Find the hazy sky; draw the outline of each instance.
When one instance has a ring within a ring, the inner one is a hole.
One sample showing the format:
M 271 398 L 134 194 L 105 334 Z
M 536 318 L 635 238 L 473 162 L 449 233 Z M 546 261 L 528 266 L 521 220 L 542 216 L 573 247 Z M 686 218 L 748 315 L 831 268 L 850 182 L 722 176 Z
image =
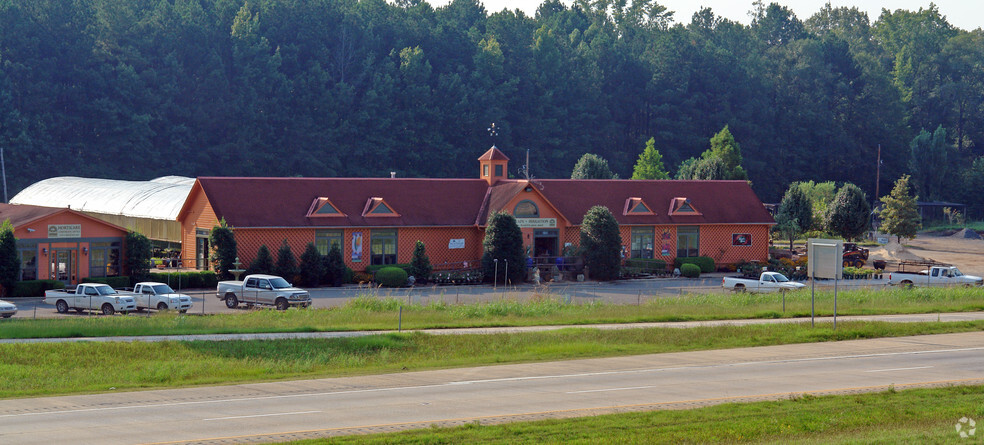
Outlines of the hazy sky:
M 752 8 L 753 0 L 730 1 L 726 0 L 656 0 L 674 13 L 674 22 L 686 24 L 690 22 L 692 14 L 704 6 L 710 7 L 717 15 L 746 24 L 750 22 L 748 13 Z M 950 24 L 965 30 L 971 30 L 984 26 L 984 0 L 936 0 L 935 3 Z M 830 0 L 831 5 L 835 7 L 845 6 L 856 7 L 867 13 L 872 23 L 880 16 L 883 7 L 892 10 L 903 9 L 915 11 L 929 6 L 930 1 L 902 0 L 860 0 L 844 1 Z M 513 9 L 519 8 L 532 17 L 542 0 L 481 0 L 488 12 L 500 11 L 504 8 Z M 792 9 L 799 19 L 804 21 L 818 11 L 826 4 L 828 0 L 780 0 L 775 2 Z M 450 0 L 426 0 L 435 6 L 447 4 Z M 566 4 L 571 4 L 571 0 L 562 0 Z

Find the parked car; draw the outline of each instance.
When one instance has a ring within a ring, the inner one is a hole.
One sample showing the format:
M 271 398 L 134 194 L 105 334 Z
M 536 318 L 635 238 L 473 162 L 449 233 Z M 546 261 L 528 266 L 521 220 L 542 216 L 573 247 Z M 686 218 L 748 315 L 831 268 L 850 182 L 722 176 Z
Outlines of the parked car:
M 722 285 L 725 289 L 729 289 L 738 292 L 756 292 L 760 293 L 780 291 L 784 289 L 789 290 L 795 290 L 805 287 L 803 283 L 790 281 L 785 275 L 777 272 L 763 272 L 758 280 L 739 277 L 724 277 L 722 280 Z
M 17 311 L 16 305 L 10 302 L 4 300 L 0 300 L 0 317 L 5 318 L 9 318 L 13 316 Z
M 83 283 L 72 289 L 59 289 L 47 290 L 43 302 L 50 305 L 54 305 L 59 313 L 66 313 L 70 309 L 74 309 L 79 313 L 89 310 L 97 310 L 106 315 L 112 315 L 119 311 L 125 313 L 136 309 L 135 300 L 133 294 L 122 294 L 108 285 L 96 283 Z
M 309 293 L 302 289 L 294 287 L 280 276 L 256 274 L 246 276 L 244 281 L 223 281 L 218 283 L 216 295 L 218 299 L 224 300 L 228 308 L 235 308 L 244 303 L 248 308 L 259 305 L 274 306 L 279 310 L 285 310 L 292 306 L 305 308 L 311 305 L 312 301 Z

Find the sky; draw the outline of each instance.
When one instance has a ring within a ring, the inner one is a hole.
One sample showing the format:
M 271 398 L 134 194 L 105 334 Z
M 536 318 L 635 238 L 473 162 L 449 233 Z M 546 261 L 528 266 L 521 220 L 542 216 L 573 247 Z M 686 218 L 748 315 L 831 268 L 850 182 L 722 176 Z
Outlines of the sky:
M 750 22 L 748 13 L 752 8 L 753 0 L 729 1 L 731 0 L 657 0 L 657 2 L 674 12 L 674 22 L 685 24 L 690 22 L 692 14 L 704 6 L 712 8 L 716 15 L 746 24 Z M 984 0 L 935 0 L 934 2 L 950 24 L 967 31 L 984 27 Z M 932 0 L 851 0 L 847 1 L 829 0 L 832 7 L 856 7 L 867 13 L 871 22 L 877 21 L 883 7 L 890 10 L 902 9 L 917 11 L 921 8 L 927 8 Z M 489 12 L 500 11 L 505 8 L 522 10 L 532 17 L 542 0 L 480 0 Z M 798 18 L 804 21 L 820 10 L 828 0 L 775 0 L 775 2 L 792 9 Z M 446 4 L 450 0 L 427 0 L 435 7 Z M 571 0 L 561 0 L 566 4 L 572 4 Z M 766 0 L 766 4 L 774 2 Z

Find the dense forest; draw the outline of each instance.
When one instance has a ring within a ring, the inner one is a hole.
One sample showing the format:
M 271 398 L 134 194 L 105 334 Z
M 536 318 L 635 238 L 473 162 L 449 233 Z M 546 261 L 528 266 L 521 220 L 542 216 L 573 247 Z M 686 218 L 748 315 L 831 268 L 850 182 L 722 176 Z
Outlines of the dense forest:
M 683 161 L 708 149 L 710 138 L 727 126 L 739 145 L 749 179 L 764 201 L 777 201 L 793 180 L 853 182 L 874 198 L 877 151 L 881 146 L 880 195 L 886 195 L 901 174 L 911 173 L 920 199 L 966 202 L 980 212 L 984 201 L 984 32 L 953 28 L 932 4 L 917 11 L 884 11 L 874 20 L 855 8 L 826 7 L 804 19 L 779 4 L 756 3 L 750 26 L 726 20 L 705 8 L 686 20 L 652 0 L 577 0 L 573 6 L 546 0 L 532 18 L 519 11 L 487 12 L 478 0 L 458 0 L 437 9 L 420 0 L 30 0 L 0 1 L 0 144 L 4 149 L 10 195 L 42 178 L 65 175 L 142 180 L 164 175 L 335 176 L 470 177 L 477 175 L 475 161 L 493 142 L 513 159 L 513 177 L 529 149 L 531 174 L 543 178 L 569 177 L 577 160 L 587 152 L 602 157 L 625 179 L 651 137 L 672 175 Z M 493 140 L 486 131 L 492 121 L 500 130 Z

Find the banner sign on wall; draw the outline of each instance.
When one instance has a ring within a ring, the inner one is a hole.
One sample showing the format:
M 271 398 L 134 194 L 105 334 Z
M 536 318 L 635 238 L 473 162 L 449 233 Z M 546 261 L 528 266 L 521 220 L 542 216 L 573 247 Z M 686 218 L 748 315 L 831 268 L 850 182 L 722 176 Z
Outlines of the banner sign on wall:
M 733 246 L 749 246 L 752 244 L 751 239 L 752 241 L 751 235 L 746 233 L 742 234 L 737 234 L 733 234 Z
M 465 239 L 449 239 L 448 249 L 463 249 L 465 246 Z
M 82 234 L 81 228 L 81 224 L 62 224 L 60 225 L 48 225 L 48 238 L 81 238 Z
M 361 232 L 353 232 L 352 237 L 352 262 L 361 262 L 362 256 L 363 245 L 362 234 Z
M 517 225 L 521 228 L 553 228 L 557 227 L 557 218 L 516 218 Z

